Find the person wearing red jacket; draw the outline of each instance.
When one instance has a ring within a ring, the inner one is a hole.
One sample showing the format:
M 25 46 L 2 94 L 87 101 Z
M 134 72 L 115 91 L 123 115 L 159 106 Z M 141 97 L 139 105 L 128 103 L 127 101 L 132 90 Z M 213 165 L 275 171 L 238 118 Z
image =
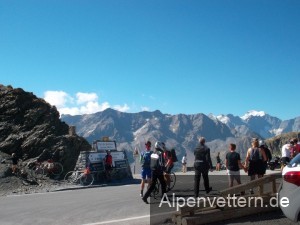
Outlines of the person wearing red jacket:
M 104 163 L 106 175 L 107 179 L 110 180 L 111 178 L 112 162 L 112 157 L 110 152 L 108 149 L 107 154 L 104 158 Z
M 171 171 L 174 166 L 174 161 L 172 157 L 171 151 L 167 150 L 167 148 L 166 148 L 164 143 L 163 142 L 164 148 L 163 156 L 166 163 L 165 164 L 165 172 L 164 174 L 167 186 L 167 191 L 170 191 L 170 185 L 171 181 L 170 176 Z

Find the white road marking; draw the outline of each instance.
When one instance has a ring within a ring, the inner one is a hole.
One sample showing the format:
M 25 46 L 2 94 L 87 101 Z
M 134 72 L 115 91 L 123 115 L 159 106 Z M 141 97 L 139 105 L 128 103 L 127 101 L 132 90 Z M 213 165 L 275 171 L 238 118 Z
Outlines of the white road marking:
M 150 219 L 150 215 L 143 215 L 145 216 L 133 217 L 121 219 L 113 220 L 108 221 L 100 222 L 85 224 L 83 225 L 99 225 L 104 224 L 115 223 L 128 221 L 141 219 L 148 218 Z
M 124 222 L 128 221 L 141 219 L 148 218 L 150 219 L 150 215 L 145 215 L 143 216 L 136 217 L 132 217 L 121 219 L 119 219 L 107 221 L 93 223 L 83 224 L 84 225 L 98 225 L 114 223 Z M 157 217 L 162 216 L 171 215 L 176 212 L 174 211 L 172 212 L 159 213 L 157 214 L 151 215 L 151 217 Z

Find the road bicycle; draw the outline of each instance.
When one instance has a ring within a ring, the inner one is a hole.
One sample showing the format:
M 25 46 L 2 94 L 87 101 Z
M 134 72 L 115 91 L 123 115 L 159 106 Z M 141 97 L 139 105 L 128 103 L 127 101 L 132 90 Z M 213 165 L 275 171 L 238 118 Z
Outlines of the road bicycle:
M 18 177 L 21 178 L 27 177 L 28 176 L 28 172 L 26 166 L 27 164 L 25 163 L 21 160 L 19 160 L 14 174 Z
M 31 175 L 37 179 L 42 179 L 45 175 L 50 174 L 48 175 L 60 176 L 63 172 L 63 167 L 61 163 L 57 162 L 55 162 L 51 159 L 48 160 L 44 162 L 36 161 L 31 167 Z
M 156 200 L 157 196 L 160 194 L 161 185 L 158 179 L 157 179 L 154 190 L 153 191 L 153 196 Z M 171 172 L 170 175 L 170 187 L 168 188 L 171 188 L 167 191 L 171 191 L 174 187 L 176 183 L 176 176 L 174 172 Z
M 56 163 L 53 159 L 49 159 L 48 161 L 47 159 L 46 167 L 44 169 L 45 172 L 51 175 L 58 176 L 62 174 L 63 172 L 63 167 L 61 163 L 57 162 Z
M 93 184 L 94 180 L 94 174 L 88 169 L 90 168 L 85 168 L 87 169 L 81 170 L 70 171 L 65 175 L 64 179 L 67 183 L 72 184 L 79 184 L 83 186 L 89 186 Z

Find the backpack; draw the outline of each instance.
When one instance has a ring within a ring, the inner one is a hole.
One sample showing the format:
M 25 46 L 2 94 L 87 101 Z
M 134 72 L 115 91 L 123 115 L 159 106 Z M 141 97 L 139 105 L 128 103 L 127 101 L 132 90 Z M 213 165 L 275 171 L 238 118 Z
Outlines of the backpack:
M 151 151 L 147 151 L 142 154 L 141 162 L 142 168 L 150 168 L 151 156 L 152 152 Z
M 267 158 L 268 158 L 268 161 L 272 160 L 272 155 L 270 149 L 267 147 L 264 148 Z
M 171 154 L 173 162 L 177 162 L 178 160 L 175 149 L 171 149 Z
M 163 154 L 161 153 L 156 152 L 152 154 L 151 155 L 151 169 L 156 171 L 159 172 L 163 172 L 165 168 L 164 167 L 165 162 L 164 161 Z

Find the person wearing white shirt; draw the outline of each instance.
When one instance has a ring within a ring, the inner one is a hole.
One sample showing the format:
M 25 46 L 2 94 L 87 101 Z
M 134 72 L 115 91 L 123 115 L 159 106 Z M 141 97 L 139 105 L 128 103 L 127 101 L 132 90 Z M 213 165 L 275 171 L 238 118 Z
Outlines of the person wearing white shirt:
M 186 153 L 182 158 L 182 172 L 185 173 L 187 172 L 187 160 Z
M 287 165 L 285 164 L 289 163 L 290 159 L 290 152 L 292 145 L 289 143 L 285 144 L 282 147 L 281 152 L 282 156 L 281 158 L 282 166 Z

